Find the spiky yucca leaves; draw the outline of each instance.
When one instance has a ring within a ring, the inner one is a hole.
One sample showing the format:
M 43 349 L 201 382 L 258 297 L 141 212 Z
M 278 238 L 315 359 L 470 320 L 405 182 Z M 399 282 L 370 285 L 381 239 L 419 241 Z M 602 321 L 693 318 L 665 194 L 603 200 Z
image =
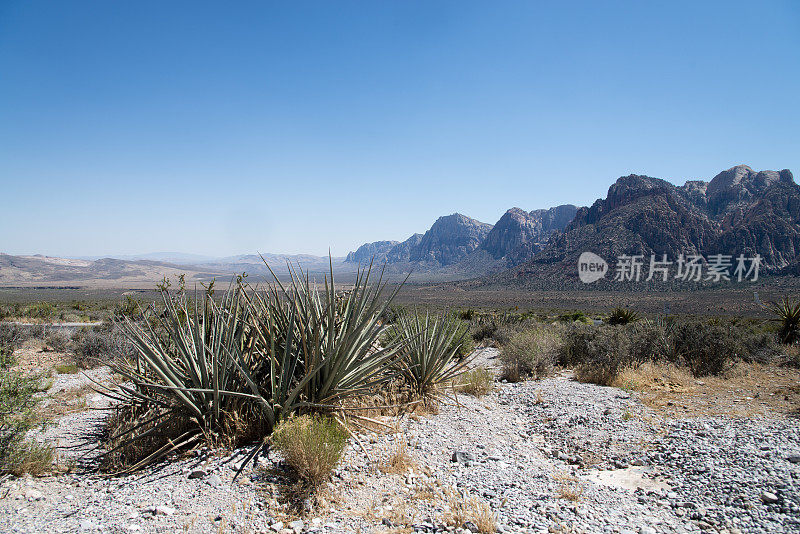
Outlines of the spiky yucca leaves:
M 155 325 L 148 320 L 135 321 L 123 316 L 118 324 L 135 349 L 135 357 L 112 366 L 113 370 L 132 384 L 119 386 L 117 391 L 104 393 L 120 402 L 118 409 L 129 416 L 107 436 L 110 447 L 106 457 L 120 456 L 128 460 L 137 455 L 129 451 L 141 451 L 143 456 L 126 469 L 132 471 L 160 458 L 174 450 L 191 445 L 203 438 L 212 438 L 225 428 L 228 417 L 237 417 L 241 411 L 256 412 L 265 405 L 262 398 L 251 390 L 243 354 L 247 352 L 246 325 L 249 314 L 241 288 L 232 286 L 218 304 L 206 292 L 190 300 L 182 290 L 173 296 L 165 287 L 161 291 L 164 308 Z
M 405 313 L 400 316 L 394 327 L 403 345 L 399 367 L 399 371 L 414 393 L 422 397 L 434 396 L 438 386 L 455 378 L 465 370 L 469 360 L 457 358 L 460 343 L 454 343 L 456 336 L 462 335 L 457 318 L 445 312 L 438 316 L 432 316 L 427 312 L 423 315 L 412 313 Z
M 189 446 L 203 438 L 216 437 L 232 443 L 266 437 L 278 423 L 295 413 L 332 412 L 342 418 L 343 401 L 372 392 L 377 386 L 390 380 L 401 341 L 381 348 L 377 341 L 385 328 L 379 320 L 397 291 L 384 301 L 382 276 L 374 286 L 369 281 L 371 269 L 359 272 L 353 288 L 347 292 L 337 291 L 331 274 L 319 288 L 302 271 L 291 269 L 291 281 L 285 286 L 277 279 L 265 291 L 238 285 L 231 288 L 217 304 L 207 295 L 190 302 L 182 291 L 175 298 L 163 289 L 164 312 L 159 315 L 160 329 L 155 329 L 147 320 L 138 322 L 122 318 L 122 329 L 136 348 L 136 358 L 117 366 L 115 370 L 133 384 L 108 394 L 120 400 L 127 416 L 109 441 L 114 449 L 132 450 L 137 461 L 128 471 L 141 467 L 180 447 Z M 261 447 L 253 448 L 251 459 L 267 444 L 263 438 Z M 137 449 L 136 443 L 150 443 Z
M 606 321 L 609 325 L 623 325 L 633 323 L 640 320 L 639 314 L 634 311 L 618 307 L 610 313 Z
M 337 291 L 331 266 L 330 279 L 326 276 L 321 288 L 311 283 L 307 273 L 290 268 L 291 280 L 287 287 L 277 279 L 266 293 L 255 291 L 248 293 L 253 314 L 254 354 L 272 354 L 273 358 L 260 358 L 270 367 L 260 369 L 254 374 L 265 379 L 260 382 L 272 408 L 271 426 L 294 412 L 321 411 L 334 411 L 341 406 L 342 401 L 371 393 L 375 387 L 392 380 L 391 368 L 402 345 L 401 339 L 382 348 L 377 342 L 386 328 L 379 320 L 396 294 L 397 289 L 386 299 L 381 298 L 386 286 L 381 275 L 375 285 L 370 284 L 371 267 L 359 272 L 351 290 Z
M 781 343 L 786 344 L 794 344 L 800 337 L 800 301 L 796 302 L 791 302 L 787 296 L 780 303 L 776 302 L 772 304 L 772 311 L 776 316 L 774 320 L 780 324 L 778 333 Z

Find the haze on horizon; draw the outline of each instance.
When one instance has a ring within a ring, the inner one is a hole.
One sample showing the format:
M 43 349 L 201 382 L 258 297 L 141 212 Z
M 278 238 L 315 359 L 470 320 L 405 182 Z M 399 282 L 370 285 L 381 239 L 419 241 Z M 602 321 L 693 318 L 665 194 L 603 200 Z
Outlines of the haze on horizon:
M 562 6 L 523 2 L 347 2 L 237 3 L 235 7 L 209 2 L 27 2 L 13 0 L 0 3 L 0 183 L 5 201 L 0 212 L 0 253 L 72 256 L 119 255 L 166 251 L 222 256 L 260 252 L 344 255 L 366 241 L 402 239 L 428 228 L 438 216 L 458 212 L 491 224 L 513 205 L 528 210 L 568 203 L 586 205 L 603 196 L 616 177 L 637 172 L 679 183 L 708 178 L 741 162 L 755 169 L 800 169 L 800 5 L 795 2 L 676 2 L 665 5 L 572 3 Z

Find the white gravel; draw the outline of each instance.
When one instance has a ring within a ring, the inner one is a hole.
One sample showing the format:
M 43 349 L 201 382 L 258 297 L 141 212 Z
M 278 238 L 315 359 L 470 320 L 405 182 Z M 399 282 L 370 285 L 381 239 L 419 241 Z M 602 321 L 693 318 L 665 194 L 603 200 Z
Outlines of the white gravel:
M 796 420 L 777 418 L 751 419 L 712 418 L 664 420 L 623 390 L 578 383 L 564 375 L 540 381 L 498 385 L 496 391 L 480 399 L 459 395 L 457 405 L 443 406 L 437 415 L 402 418 L 398 434 L 365 434 L 360 438 L 373 461 L 384 458 L 403 441 L 417 464 L 410 472 L 393 475 L 382 474 L 353 441 L 329 488 L 332 502 L 327 509 L 310 512 L 300 525 L 295 517 L 284 516 L 272 492 L 273 475 L 247 466 L 241 481 L 232 482 L 233 468 L 244 453 L 208 456 L 200 452 L 128 477 L 106 478 L 87 472 L 35 479 L 8 479 L 0 487 L 0 532 L 64 532 L 87 531 L 124 532 L 301 532 L 381 532 L 398 525 L 420 532 L 444 531 L 448 500 L 441 496 L 447 491 L 490 503 L 502 532 L 606 532 L 649 534 L 655 532 L 800 532 L 800 431 Z M 66 417 L 49 435 L 70 443 L 100 427 L 102 412 L 95 411 Z M 478 357 L 491 365 L 496 353 L 487 348 Z M 574 492 L 577 502 L 564 498 Z M 456 451 L 461 462 L 451 461 Z

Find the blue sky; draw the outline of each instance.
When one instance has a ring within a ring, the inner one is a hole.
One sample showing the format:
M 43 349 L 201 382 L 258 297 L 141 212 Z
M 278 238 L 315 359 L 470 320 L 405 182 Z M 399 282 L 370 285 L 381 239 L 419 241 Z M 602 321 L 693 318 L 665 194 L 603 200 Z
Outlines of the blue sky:
M 512 205 L 529 210 L 565 203 L 590 204 L 620 175 L 642 173 L 676 182 L 705 178 L 741 162 L 758 169 L 800 168 L 800 3 L 796 2 L 398 2 L 46 2 L 1 0 L 0 11 L 0 251 L 72 256 L 175 251 L 214 255 L 260 252 L 343 254 L 366 241 L 404 238 L 427 229 L 438 216 L 457 211 L 492 224 Z

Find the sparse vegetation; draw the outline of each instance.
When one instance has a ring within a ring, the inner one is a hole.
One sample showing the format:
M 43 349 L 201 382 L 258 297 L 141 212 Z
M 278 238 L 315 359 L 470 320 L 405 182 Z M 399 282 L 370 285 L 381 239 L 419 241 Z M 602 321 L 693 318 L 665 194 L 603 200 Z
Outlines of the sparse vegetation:
M 494 380 L 493 374 L 483 367 L 479 367 L 465 372 L 458 377 L 458 391 L 477 397 L 481 397 L 493 390 Z
M 307 490 L 316 488 L 329 479 L 332 471 L 341 458 L 348 436 L 346 431 L 339 422 L 329 416 L 316 414 L 293 417 L 278 424 L 270 438 L 271 442 L 282 455 L 288 465 Z
M 518 332 L 511 337 L 508 343 L 503 346 L 500 356 L 503 366 L 503 378 L 510 381 L 515 382 L 528 377 L 541 378 L 552 374 L 561 344 L 561 337 L 559 329 L 549 326 L 537 326 L 532 328 Z
M 463 495 L 455 491 L 450 491 L 448 506 L 448 510 L 445 518 L 447 523 L 451 526 L 458 528 L 464 528 L 467 523 L 471 523 L 481 534 L 494 534 L 497 530 L 497 524 L 496 515 L 487 502 L 475 496 L 469 496 Z
M 0 368 L 0 474 L 12 474 L 18 476 L 26 473 L 37 475 L 49 469 L 54 456 L 53 448 L 47 445 L 25 437 L 27 433 L 37 425 L 36 408 L 41 399 L 34 395 L 41 390 L 42 377 L 35 375 L 27 376 L 8 368 L 13 361 L 12 356 L 3 357 L 3 364 Z M 0 351 L 9 355 L 6 349 Z

